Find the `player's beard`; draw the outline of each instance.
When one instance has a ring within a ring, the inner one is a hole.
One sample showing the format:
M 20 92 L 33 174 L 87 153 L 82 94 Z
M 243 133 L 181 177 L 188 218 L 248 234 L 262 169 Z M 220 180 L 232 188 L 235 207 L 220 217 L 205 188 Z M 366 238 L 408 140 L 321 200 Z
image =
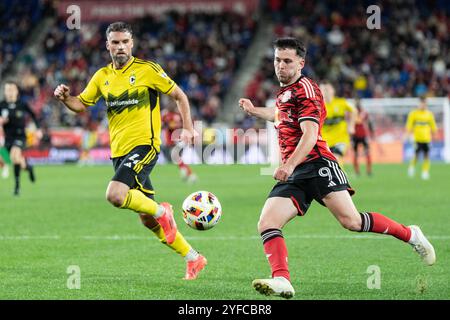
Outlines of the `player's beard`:
M 279 82 L 284 86 L 289 84 L 289 83 L 293 81 L 294 76 L 286 73 L 282 74 L 281 73 L 277 73 L 276 75 Z
M 127 63 L 131 56 L 126 53 L 122 53 L 124 54 L 120 54 L 112 55 L 112 58 L 116 67 L 122 67 Z

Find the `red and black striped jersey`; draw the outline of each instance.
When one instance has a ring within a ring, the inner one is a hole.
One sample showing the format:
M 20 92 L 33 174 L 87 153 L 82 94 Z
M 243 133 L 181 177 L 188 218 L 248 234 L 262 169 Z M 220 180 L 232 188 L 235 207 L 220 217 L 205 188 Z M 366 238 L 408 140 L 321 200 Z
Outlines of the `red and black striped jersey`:
M 278 138 L 283 164 L 287 161 L 296 148 L 303 134 L 300 125 L 301 121 L 313 121 L 319 124 L 319 128 L 318 135 L 316 144 L 308 155 L 304 162 L 308 162 L 323 157 L 335 161 L 337 161 L 327 145 L 326 141 L 322 139 L 321 133 L 322 127 L 326 117 L 326 110 L 322 94 L 318 86 L 314 81 L 307 77 L 302 75 L 297 81 L 290 85 L 280 89 L 277 95 L 275 114 L 275 127 L 278 132 Z

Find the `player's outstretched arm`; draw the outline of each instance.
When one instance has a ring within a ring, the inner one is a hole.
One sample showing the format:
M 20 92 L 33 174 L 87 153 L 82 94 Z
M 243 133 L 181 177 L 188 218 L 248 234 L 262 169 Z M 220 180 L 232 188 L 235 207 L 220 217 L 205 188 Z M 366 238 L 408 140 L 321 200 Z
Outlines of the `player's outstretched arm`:
M 248 99 L 242 97 L 239 101 L 239 106 L 248 114 L 265 120 L 274 122 L 275 120 L 275 107 L 255 107 L 252 102 Z
M 54 92 L 54 96 L 59 100 L 69 109 L 77 113 L 83 112 L 86 110 L 87 106 L 82 103 L 77 97 L 73 96 L 70 95 L 70 88 L 63 84 L 59 84 L 61 85 L 58 85 Z

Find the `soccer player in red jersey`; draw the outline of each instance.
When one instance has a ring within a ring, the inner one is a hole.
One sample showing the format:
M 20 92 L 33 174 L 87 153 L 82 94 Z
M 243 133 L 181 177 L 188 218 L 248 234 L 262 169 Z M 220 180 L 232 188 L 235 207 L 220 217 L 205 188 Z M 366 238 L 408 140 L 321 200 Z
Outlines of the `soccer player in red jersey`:
M 275 123 L 283 162 L 275 171 L 273 176 L 278 182 L 271 191 L 263 207 L 257 229 L 261 235 L 265 253 L 272 271 L 272 278 L 254 280 L 252 286 L 262 294 L 292 298 L 295 292 L 291 284 L 288 263 L 288 253 L 281 229 L 297 215 L 304 216 L 313 199 L 327 207 L 344 228 L 352 231 L 388 234 L 412 245 L 426 264 L 431 265 L 436 261 L 434 249 L 417 226 L 405 226 L 375 212 L 358 212 L 351 198 L 353 193 L 346 176 L 339 166 L 336 159 L 321 136 L 321 128 L 326 117 L 326 111 L 322 94 L 317 84 L 312 80 L 301 73 L 305 63 L 306 47 L 296 38 L 281 38 L 274 42 L 274 62 L 275 72 L 281 87 L 277 95 L 275 108 L 255 107 L 250 100 L 243 98 L 239 100 L 240 107 L 249 114 Z
M 185 181 L 192 183 L 197 180 L 197 176 L 192 170 L 190 166 L 183 162 L 180 152 L 179 148 L 180 148 L 179 136 L 175 136 L 174 132 L 179 131 L 183 128 L 183 124 L 182 119 L 180 114 L 171 103 L 161 114 L 163 126 L 164 131 L 165 143 L 162 147 L 162 150 L 167 161 L 172 161 L 178 165 L 180 172 L 181 178 Z
M 354 155 L 353 153 L 353 164 L 355 172 L 359 176 L 360 172 L 358 157 L 358 151 L 359 145 L 362 145 L 364 149 L 364 154 L 366 158 L 366 171 L 369 176 L 372 174 L 372 167 L 371 162 L 370 147 L 368 141 L 369 136 L 373 138 L 374 132 L 372 123 L 370 120 L 368 112 L 362 108 L 361 103 L 358 98 L 356 101 L 357 114 L 355 124 L 355 131 L 352 137 Z

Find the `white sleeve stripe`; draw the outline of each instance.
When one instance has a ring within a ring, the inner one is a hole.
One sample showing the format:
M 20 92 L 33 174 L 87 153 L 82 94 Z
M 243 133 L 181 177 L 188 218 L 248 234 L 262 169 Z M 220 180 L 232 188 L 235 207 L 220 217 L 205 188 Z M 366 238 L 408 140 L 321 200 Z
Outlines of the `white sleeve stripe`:
M 310 96 L 306 98 L 311 98 L 315 96 L 314 88 L 313 87 L 309 80 L 305 78 L 303 78 L 300 80 L 303 85 L 304 83 L 305 88 L 308 88 L 309 95 Z
M 305 78 L 304 78 L 307 83 L 308 83 L 310 87 L 312 92 L 312 93 L 313 98 L 315 95 L 315 91 L 313 86 L 309 80 Z
M 311 86 L 310 88 L 308 81 L 307 83 L 305 77 L 304 79 L 303 77 L 302 82 L 305 86 L 305 88 L 308 88 L 309 96 L 309 98 L 312 98 L 313 97 L 313 93 L 311 91 Z
M 309 89 L 307 85 L 304 81 L 304 79 L 303 77 L 300 81 L 300 82 L 303 86 L 305 90 L 306 96 L 307 98 L 311 98 L 311 95 Z
M 303 82 L 299 82 L 303 85 L 305 92 L 306 96 L 309 100 L 310 96 L 309 92 L 306 86 Z

